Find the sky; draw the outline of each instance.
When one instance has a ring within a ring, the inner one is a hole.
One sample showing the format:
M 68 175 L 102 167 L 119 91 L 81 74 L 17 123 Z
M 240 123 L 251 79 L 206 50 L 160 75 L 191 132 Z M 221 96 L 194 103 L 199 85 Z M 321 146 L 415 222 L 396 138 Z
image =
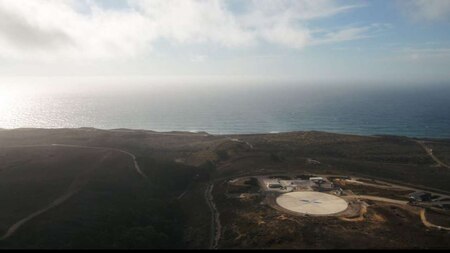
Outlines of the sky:
M 0 77 L 47 76 L 166 76 L 173 77 L 196 76 L 277 78 L 289 78 L 302 81 L 314 81 L 347 82 L 351 81 L 382 82 L 450 82 L 450 0 L 225 0 L 0 0 Z

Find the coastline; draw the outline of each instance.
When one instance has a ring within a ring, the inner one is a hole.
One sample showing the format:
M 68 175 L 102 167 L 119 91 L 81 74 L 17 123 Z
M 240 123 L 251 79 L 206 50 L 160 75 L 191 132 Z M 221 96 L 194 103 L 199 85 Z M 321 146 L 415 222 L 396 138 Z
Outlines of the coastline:
M 416 140 L 439 141 L 450 142 L 450 137 L 429 137 L 409 136 L 403 135 L 381 134 L 362 134 L 347 132 L 338 132 L 314 130 L 310 130 L 288 131 L 284 132 L 280 131 L 276 131 L 253 133 L 222 133 L 218 134 L 214 133 L 210 133 L 205 131 L 195 131 L 183 130 L 163 131 L 147 129 L 142 129 L 122 128 L 106 129 L 91 127 L 67 128 L 26 128 L 11 128 L 13 129 L 0 128 L 0 131 L 72 131 L 76 130 L 83 131 L 94 131 L 117 132 L 144 133 L 167 135 L 201 135 L 222 137 L 227 136 L 261 136 L 266 135 L 270 136 L 275 135 L 283 135 L 307 133 L 312 133 L 336 135 L 347 136 L 367 137 L 378 138 L 378 137 L 385 138 L 405 138 L 409 139 Z

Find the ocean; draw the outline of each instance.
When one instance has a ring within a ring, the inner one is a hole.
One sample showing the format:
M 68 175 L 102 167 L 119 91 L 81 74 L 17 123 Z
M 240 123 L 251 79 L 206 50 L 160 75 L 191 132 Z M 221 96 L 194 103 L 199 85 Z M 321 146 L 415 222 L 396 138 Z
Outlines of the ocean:
M 320 84 L 295 82 L 223 81 L 210 83 L 206 80 L 198 81 L 137 80 L 129 81 L 125 78 L 115 79 L 111 82 L 106 79 L 73 80 L 69 78 L 49 79 L 38 79 L 27 80 L 3 80 L 0 84 L 0 128 L 67 128 L 90 127 L 105 129 L 123 128 L 162 131 L 205 131 L 212 134 L 235 134 L 268 133 L 311 130 L 364 135 L 397 135 L 413 137 L 450 138 L 450 84 L 435 85 L 420 84 L 410 85 L 393 85 L 371 83 L 335 84 Z

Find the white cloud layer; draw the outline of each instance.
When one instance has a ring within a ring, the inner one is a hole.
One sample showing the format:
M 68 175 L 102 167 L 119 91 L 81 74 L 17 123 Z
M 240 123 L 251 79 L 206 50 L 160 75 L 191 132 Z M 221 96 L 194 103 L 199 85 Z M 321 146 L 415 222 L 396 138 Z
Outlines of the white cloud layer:
M 154 48 L 156 42 L 161 41 L 174 45 L 212 44 L 228 48 L 251 47 L 263 42 L 285 47 L 300 49 L 310 45 L 329 43 L 359 39 L 368 37 L 374 29 L 379 29 L 371 25 L 356 27 L 348 27 L 331 31 L 321 31 L 318 35 L 309 25 L 312 21 L 329 17 L 360 7 L 353 5 L 341 5 L 332 0 L 252 0 L 239 2 L 244 11 L 233 11 L 229 1 L 221 0 L 129 0 L 126 8 L 113 9 L 101 7 L 97 1 L 88 0 L 0 0 L 0 58 L 13 59 L 39 59 L 43 60 L 66 59 L 103 59 L 135 57 L 146 57 Z

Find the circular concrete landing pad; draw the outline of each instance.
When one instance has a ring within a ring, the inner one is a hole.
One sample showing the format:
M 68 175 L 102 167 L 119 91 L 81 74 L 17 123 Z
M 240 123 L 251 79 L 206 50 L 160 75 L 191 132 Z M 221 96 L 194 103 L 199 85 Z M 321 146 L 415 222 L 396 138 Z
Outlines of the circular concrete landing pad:
M 328 194 L 317 192 L 290 192 L 292 193 L 287 193 L 280 196 L 276 199 L 277 204 L 286 209 L 295 212 L 303 214 L 316 215 L 331 215 L 336 214 L 342 212 L 347 209 L 348 203 L 344 200 L 336 196 Z

